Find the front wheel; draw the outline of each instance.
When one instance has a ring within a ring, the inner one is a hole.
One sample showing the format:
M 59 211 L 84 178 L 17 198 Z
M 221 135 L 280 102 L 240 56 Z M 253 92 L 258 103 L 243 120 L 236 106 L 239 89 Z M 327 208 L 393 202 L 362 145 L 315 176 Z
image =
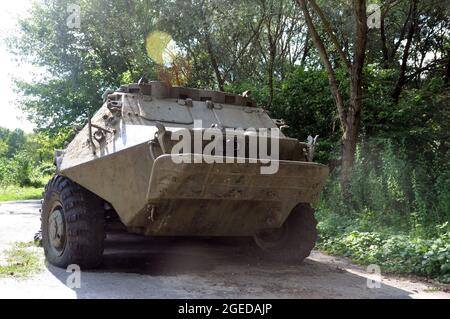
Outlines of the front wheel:
M 299 204 L 293 209 L 281 228 L 278 229 L 262 231 L 254 236 L 254 240 L 257 245 L 265 255 L 272 259 L 280 260 L 290 262 L 300 262 L 310 255 L 311 250 L 314 248 L 317 237 L 317 229 L 316 231 L 317 222 L 314 216 L 314 209 L 308 204 Z
M 56 266 L 65 268 L 69 265 L 76 264 L 82 268 L 93 268 L 99 266 L 102 261 L 103 249 L 103 243 L 105 238 L 103 202 L 100 198 L 64 176 L 54 176 L 45 187 L 44 200 L 42 206 L 41 226 L 42 232 L 42 243 L 47 260 L 52 264 Z

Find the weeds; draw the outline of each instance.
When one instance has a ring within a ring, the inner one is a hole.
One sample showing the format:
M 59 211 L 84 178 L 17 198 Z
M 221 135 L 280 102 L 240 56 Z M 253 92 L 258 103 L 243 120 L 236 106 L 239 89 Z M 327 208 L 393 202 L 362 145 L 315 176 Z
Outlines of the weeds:
M 0 261 L 0 276 L 5 277 L 18 277 L 20 278 L 27 277 L 38 272 L 44 268 L 44 258 L 42 254 L 42 250 L 35 246 L 33 242 L 18 242 L 11 248 L 3 252 Z

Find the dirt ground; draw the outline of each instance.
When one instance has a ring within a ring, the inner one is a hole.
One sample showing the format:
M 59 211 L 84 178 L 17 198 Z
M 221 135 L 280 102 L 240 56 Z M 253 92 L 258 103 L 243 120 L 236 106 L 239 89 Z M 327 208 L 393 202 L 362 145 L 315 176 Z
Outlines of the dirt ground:
M 70 272 L 51 266 L 46 266 L 45 270 L 27 279 L 0 278 L 0 298 L 450 298 L 450 294 L 440 291 L 421 280 L 414 280 L 387 275 L 382 277 L 380 288 L 368 288 L 367 281 L 372 278 L 363 268 L 355 265 L 343 258 L 330 257 L 315 250 L 302 265 L 289 265 L 260 259 L 248 254 L 236 241 L 221 239 L 149 238 L 125 235 L 112 235 L 107 238 L 104 263 L 103 268 L 93 271 L 81 271 L 81 288 L 71 289 L 65 285 Z M 40 224 L 39 215 L 40 201 L 20 201 L 18 202 L 0 203 L 0 255 L 15 242 L 32 240 L 33 236 Z

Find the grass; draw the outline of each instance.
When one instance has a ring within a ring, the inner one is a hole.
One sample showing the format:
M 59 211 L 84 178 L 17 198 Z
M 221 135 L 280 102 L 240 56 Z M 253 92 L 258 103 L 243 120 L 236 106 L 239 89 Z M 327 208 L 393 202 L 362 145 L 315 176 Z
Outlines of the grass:
M 0 202 L 7 201 L 23 200 L 32 199 L 38 199 L 42 198 L 43 187 L 35 188 L 37 187 L 23 187 L 11 185 L 6 186 L 0 186 Z
M 44 258 L 41 249 L 35 246 L 34 242 L 18 242 L 13 245 L 13 247 L 3 252 L 0 256 L 0 277 L 5 277 L 24 278 L 36 273 L 44 269 Z

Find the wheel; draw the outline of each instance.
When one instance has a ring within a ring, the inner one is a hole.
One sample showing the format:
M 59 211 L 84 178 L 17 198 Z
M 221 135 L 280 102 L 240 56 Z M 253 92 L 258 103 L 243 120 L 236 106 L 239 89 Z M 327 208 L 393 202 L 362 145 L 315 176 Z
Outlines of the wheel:
M 314 211 L 309 204 L 299 204 L 293 209 L 281 228 L 273 230 L 262 231 L 254 236 L 254 240 L 258 247 L 262 250 L 263 254 L 272 259 L 280 260 L 290 262 L 301 262 L 308 256 L 315 245 L 317 238 L 317 229 L 316 231 L 317 222 L 314 216 Z
M 65 268 L 69 265 L 76 264 L 82 268 L 94 268 L 100 265 L 102 261 L 103 249 L 103 245 L 105 237 L 104 216 L 103 203 L 101 199 L 92 193 L 65 177 L 57 175 L 50 180 L 45 188 L 44 200 L 42 206 L 41 226 L 42 232 L 42 243 L 47 260 L 52 264 L 56 266 Z

